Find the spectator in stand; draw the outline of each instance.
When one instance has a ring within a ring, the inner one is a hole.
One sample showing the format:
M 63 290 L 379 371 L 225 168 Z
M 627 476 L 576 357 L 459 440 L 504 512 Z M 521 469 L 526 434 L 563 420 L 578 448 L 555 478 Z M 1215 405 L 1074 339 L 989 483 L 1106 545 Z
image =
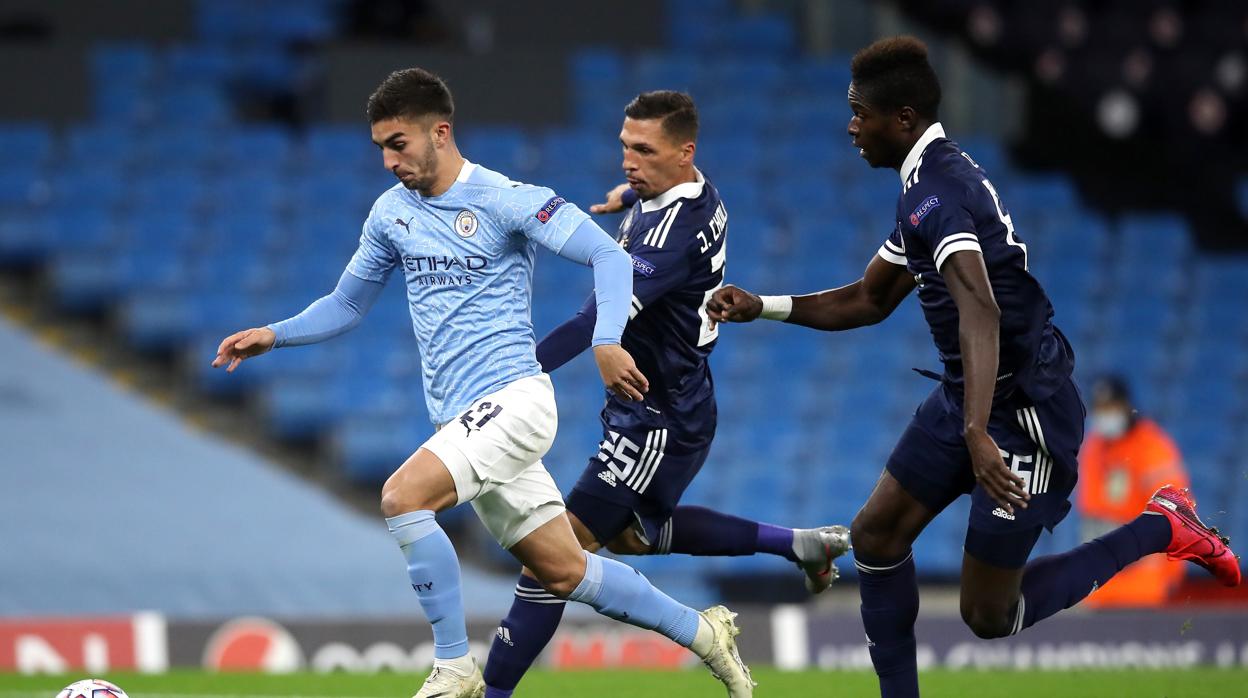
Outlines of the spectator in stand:
M 1082 516 L 1083 539 L 1091 540 L 1135 518 L 1141 507 L 1157 489 L 1167 484 L 1189 488 L 1189 479 L 1176 445 L 1157 423 L 1144 417 L 1135 409 L 1127 383 L 1120 376 L 1106 376 L 1096 381 L 1092 393 L 1091 428 L 1080 455 L 1079 510 Z M 1132 564 L 1087 598 L 1086 605 L 1095 608 L 1148 607 L 1161 605 L 1181 582 L 1184 572 L 1183 566 L 1168 564 L 1164 555 L 1150 555 Z

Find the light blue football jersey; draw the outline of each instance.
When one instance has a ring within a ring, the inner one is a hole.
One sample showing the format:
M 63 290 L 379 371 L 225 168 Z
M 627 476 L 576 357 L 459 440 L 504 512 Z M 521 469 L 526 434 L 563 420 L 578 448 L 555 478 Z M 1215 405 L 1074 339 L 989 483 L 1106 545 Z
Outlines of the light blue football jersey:
M 458 417 L 473 401 L 517 380 L 542 371 L 535 357 L 535 338 L 530 315 L 534 263 L 537 243 L 557 253 L 588 215 L 547 188 L 520 183 L 467 161 L 454 184 L 441 196 L 425 197 L 399 184 L 379 196 L 364 224 L 359 246 L 346 270 L 361 279 L 384 283 L 396 267 L 404 273 L 413 327 L 422 359 L 423 381 L 429 415 L 437 425 Z

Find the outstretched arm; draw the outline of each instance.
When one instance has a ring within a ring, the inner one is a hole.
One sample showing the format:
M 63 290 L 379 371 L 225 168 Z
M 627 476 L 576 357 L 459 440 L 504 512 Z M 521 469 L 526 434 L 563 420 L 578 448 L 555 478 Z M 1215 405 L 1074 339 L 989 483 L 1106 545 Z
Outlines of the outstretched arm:
M 862 278 L 847 286 L 801 296 L 771 296 L 761 297 L 734 286 L 727 286 L 715 293 L 707 305 L 708 317 L 717 322 L 749 322 L 761 316 L 827 331 L 845 330 L 878 323 L 890 315 L 915 286 L 915 281 L 904 266 L 894 264 L 876 255 L 869 263 Z
M 581 224 L 560 249 L 559 254 L 568 259 L 593 266 L 595 279 L 596 317 L 591 343 L 605 385 L 621 398 L 640 401 L 648 388 L 648 381 L 637 368 L 631 356 L 619 345 L 629 314 L 632 291 L 632 265 L 628 254 L 598 226 L 587 219 Z
M 244 360 L 264 353 L 273 348 L 317 343 L 345 333 L 357 325 L 375 302 L 384 286 L 382 282 L 363 280 L 344 270 L 335 289 L 328 295 L 317 300 L 295 317 L 260 328 L 253 328 L 236 333 L 223 340 L 212 363 L 213 368 L 228 364 L 227 371 L 231 372 Z

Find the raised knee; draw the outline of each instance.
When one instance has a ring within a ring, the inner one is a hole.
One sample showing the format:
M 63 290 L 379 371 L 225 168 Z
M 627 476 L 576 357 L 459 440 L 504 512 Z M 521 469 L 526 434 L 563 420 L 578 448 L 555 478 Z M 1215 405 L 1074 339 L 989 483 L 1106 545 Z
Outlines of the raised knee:
M 1010 635 L 1013 629 L 1013 620 L 1008 612 L 998 609 L 989 608 L 981 606 L 962 607 L 962 617 L 964 622 L 979 639 L 998 639 Z
M 882 524 L 860 510 L 851 523 L 850 531 L 851 543 L 854 550 L 862 554 L 878 559 L 890 559 L 903 552 L 908 545 L 899 545 L 892 527 Z
M 383 486 L 381 495 L 380 506 L 381 511 L 384 517 L 389 518 L 403 514 L 412 510 L 407 508 L 404 499 L 398 489 L 387 486 Z
M 583 561 L 583 553 L 573 556 L 559 556 L 567 559 L 546 559 L 537 564 L 530 564 L 528 568 L 533 577 L 539 582 L 546 591 L 561 599 L 567 599 L 580 584 L 584 576 L 586 567 Z
M 546 591 L 561 599 L 567 599 L 579 585 L 583 576 L 581 572 L 568 569 L 552 572 L 548 571 L 537 578 Z

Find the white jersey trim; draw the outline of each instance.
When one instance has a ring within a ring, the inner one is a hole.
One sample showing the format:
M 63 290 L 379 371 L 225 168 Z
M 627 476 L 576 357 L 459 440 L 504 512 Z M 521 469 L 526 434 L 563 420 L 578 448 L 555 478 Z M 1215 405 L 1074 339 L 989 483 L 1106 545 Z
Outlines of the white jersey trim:
M 924 151 L 934 140 L 947 137 L 940 122 L 936 122 L 929 126 L 907 155 L 899 172 L 901 181 L 905 189 L 913 173 L 919 166 Z
M 938 272 L 949 256 L 958 251 L 973 251 L 983 253 L 977 237 L 974 233 L 965 232 L 948 236 L 938 245 L 933 255 L 936 268 Z
M 694 171 L 696 179 L 692 182 L 686 182 L 672 187 L 655 198 L 641 202 L 641 209 L 643 213 L 647 213 L 657 211 L 667 207 L 679 199 L 693 199 L 701 196 L 705 185 L 705 178 L 695 166 Z
M 891 250 L 886 245 L 882 245 L 877 252 L 877 256 L 894 265 L 907 266 L 907 261 L 904 255 L 897 254 Z

